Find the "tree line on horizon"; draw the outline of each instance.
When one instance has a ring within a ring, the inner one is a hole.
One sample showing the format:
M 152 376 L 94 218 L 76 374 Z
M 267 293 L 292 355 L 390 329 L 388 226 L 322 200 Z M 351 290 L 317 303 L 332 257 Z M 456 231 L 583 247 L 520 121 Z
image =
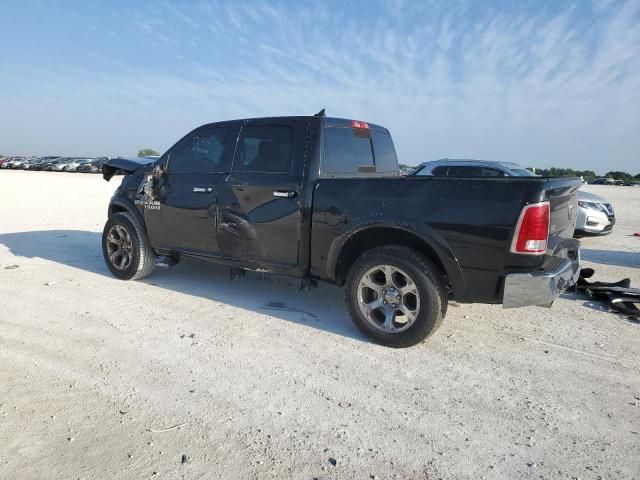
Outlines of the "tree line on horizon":
M 640 173 L 634 175 L 630 173 L 622 171 L 610 171 L 603 175 L 597 175 L 593 170 L 576 170 L 569 168 L 565 168 L 553 167 L 547 168 L 525 167 L 529 170 L 532 171 L 541 176 L 556 177 L 583 177 L 585 181 L 590 181 L 597 178 L 609 178 L 615 180 L 622 180 L 626 182 L 640 181 Z M 400 163 L 399 168 L 404 171 L 410 172 L 416 169 L 418 167 Z
M 529 167 L 527 168 L 542 176 L 557 177 L 574 176 L 583 177 L 587 182 L 596 178 L 609 178 L 615 180 L 621 180 L 627 182 L 637 181 L 640 180 L 640 173 L 635 175 L 624 171 L 610 171 L 603 175 L 597 175 L 594 171 L 588 170 L 580 171 L 582 170 L 574 170 L 570 168 L 565 168 L 551 167 L 547 169 Z

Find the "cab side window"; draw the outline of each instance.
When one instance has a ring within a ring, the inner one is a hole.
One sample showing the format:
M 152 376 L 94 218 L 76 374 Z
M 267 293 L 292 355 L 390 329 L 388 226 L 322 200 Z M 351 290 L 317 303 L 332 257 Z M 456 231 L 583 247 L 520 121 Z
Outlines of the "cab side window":
M 287 126 L 277 125 L 253 125 L 243 127 L 240 134 L 233 165 L 233 172 L 289 173 L 292 164 L 294 147 L 294 136 L 293 129 Z
M 445 166 L 440 166 L 435 168 L 431 171 L 433 176 L 443 177 L 448 175 L 448 173 L 449 167 Z
M 483 172 L 483 168 L 475 166 L 449 166 L 448 176 L 453 177 L 481 177 Z
M 482 176 L 485 177 L 502 177 L 506 175 L 502 172 L 496 169 L 492 168 L 483 168 Z
M 169 171 L 172 173 L 193 173 L 222 172 L 228 169 L 225 152 L 225 143 L 229 129 L 224 127 L 216 127 L 197 131 L 185 138 L 171 153 L 169 160 Z

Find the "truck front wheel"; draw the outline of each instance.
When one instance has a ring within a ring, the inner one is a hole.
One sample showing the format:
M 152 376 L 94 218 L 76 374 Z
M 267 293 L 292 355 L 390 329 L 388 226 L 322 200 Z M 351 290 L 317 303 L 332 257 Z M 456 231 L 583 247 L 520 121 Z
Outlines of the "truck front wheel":
M 346 302 L 352 319 L 357 327 L 376 342 L 386 346 L 398 348 L 408 347 L 419 343 L 435 332 L 441 323 L 446 309 L 446 296 L 442 275 L 432 262 L 416 250 L 402 246 L 385 246 L 375 248 L 366 252 L 357 259 L 349 270 L 346 283 Z
M 115 277 L 125 280 L 135 280 L 143 278 L 150 274 L 154 266 L 155 256 L 144 231 L 132 215 L 126 212 L 121 212 L 111 215 L 104 227 L 102 239 L 103 256 L 108 267 Z

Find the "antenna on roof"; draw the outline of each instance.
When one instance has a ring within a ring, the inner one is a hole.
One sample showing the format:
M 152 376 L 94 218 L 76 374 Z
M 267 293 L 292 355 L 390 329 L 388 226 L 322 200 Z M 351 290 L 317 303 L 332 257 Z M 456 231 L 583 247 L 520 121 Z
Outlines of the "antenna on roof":
M 326 117 L 325 111 L 324 107 L 323 109 L 314 115 L 314 117 Z

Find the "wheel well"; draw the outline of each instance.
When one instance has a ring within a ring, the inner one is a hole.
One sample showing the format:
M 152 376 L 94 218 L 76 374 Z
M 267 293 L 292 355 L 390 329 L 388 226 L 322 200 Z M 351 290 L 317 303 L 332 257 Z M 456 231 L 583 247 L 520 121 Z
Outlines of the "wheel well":
M 388 245 L 400 245 L 412 248 L 420 252 L 432 261 L 439 269 L 447 284 L 448 282 L 444 266 L 436 253 L 428 243 L 418 236 L 414 234 L 401 229 L 385 227 L 375 227 L 366 229 L 356 234 L 347 241 L 340 252 L 336 266 L 336 283 L 341 286 L 344 284 L 348 272 L 351 266 L 357 258 L 365 252 L 373 248 Z
M 127 212 L 128 210 L 124 207 L 120 205 L 114 204 L 113 204 L 109 206 L 109 211 L 108 213 L 109 217 L 116 213 L 123 212 Z
M 125 205 L 123 205 L 118 202 L 114 202 L 109 205 L 108 210 L 108 218 L 117 213 L 126 212 L 133 216 L 143 229 L 147 229 L 145 224 L 144 219 L 137 209 L 136 210 L 133 206 L 129 208 Z

